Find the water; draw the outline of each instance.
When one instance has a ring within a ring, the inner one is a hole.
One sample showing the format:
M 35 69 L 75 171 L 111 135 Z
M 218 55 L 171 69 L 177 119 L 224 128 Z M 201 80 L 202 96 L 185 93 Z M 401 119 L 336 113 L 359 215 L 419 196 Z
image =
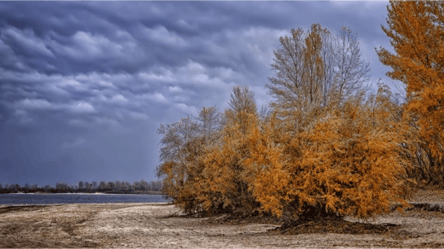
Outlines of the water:
M 65 194 L 0 194 L 0 205 L 17 205 L 34 204 L 32 205 L 41 204 L 58 204 L 81 203 L 130 203 L 153 202 L 169 202 L 163 196 L 157 195 L 128 194 L 91 194 L 83 193 L 73 194 L 69 194 L 63 193 Z

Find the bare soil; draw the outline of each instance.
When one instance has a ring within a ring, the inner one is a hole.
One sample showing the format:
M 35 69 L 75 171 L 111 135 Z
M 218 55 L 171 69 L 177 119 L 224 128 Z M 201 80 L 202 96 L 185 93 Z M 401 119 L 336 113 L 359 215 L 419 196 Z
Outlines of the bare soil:
M 275 248 L 334 247 L 338 248 L 347 247 L 359 248 L 363 247 L 404 248 L 444 248 L 444 191 L 440 189 L 419 190 L 411 201 L 415 207 L 402 213 L 394 212 L 368 220 L 361 220 L 347 217 L 343 220 L 336 220 L 307 223 L 296 226 L 283 227 L 281 222 L 273 218 L 255 217 L 233 219 L 225 215 L 202 218 L 184 217 L 174 205 L 163 203 L 99 204 L 77 204 L 34 206 L 0 206 L 0 247 L 43 247 L 47 248 L 62 247 L 137 247 L 164 248 Z

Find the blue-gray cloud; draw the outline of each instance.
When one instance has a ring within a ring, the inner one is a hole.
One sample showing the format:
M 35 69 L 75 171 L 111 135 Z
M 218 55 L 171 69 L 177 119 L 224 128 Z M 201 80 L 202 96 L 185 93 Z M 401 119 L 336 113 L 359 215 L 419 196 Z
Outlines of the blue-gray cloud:
M 189 114 L 196 115 L 202 106 L 217 106 L 221 109 L 226 107 L 232 87 L 238 84 L 250 86 L 255 92 L 259 106 L 271 100 L 263 86 L 272 74 L 270 67 L 274 52 L 279 46 L 278 38 L 299 27 L 307 29 L 315 22 L 335 33 L 344 25 L 355 31 L 361 44 L 362 58 L 371 61 L 373 81 L 383 77 L 387 69 L 379 63 L 373 48 L 381 46 L 389 47 L 388 40 L 379 26 L 385 23 L 387 2 L 105 2 L 1 2 L 0 9 L 0 183 L 35 183 L 43 184 L 63 181 L 74 183 L 80 180 L 120 180 L 153 179 L 158 157 L 159 136 L 155 133 L 160 123 L 171 123 Z

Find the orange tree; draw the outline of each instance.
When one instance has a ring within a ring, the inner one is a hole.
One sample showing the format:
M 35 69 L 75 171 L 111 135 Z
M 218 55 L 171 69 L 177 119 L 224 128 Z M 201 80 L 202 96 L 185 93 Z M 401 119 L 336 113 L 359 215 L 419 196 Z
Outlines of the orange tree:
M 381 85 L 377 94 L 366 98 L 364 89 L 368 64 L 360 60 L 359 47 L 355 37 L 349 32 L 342 32 L 339 38 L 332 37 L 328 31 L 315 24 L 307 33 L 300 29 L 292 31 L 292 36 L 280 38 L 281 48 L 275 52 L 275 62 L 272 66 L 276 73 L 267 86 L 275 100 L 272 104 L 274 114 L 270 120 L 262 126 L 253 126 L 249 136 L 250 157 L 244 162 L 252 176 L 249 185 L 257 201 L 261 203 L 262 210 L 269 211 L 278 216 L 307 219 L 344 216 L 351 215 L 364 218 L 389 211 L 392 205 L 399 203 L 407 205 L 403 197 L 409 197 L 407 171 L 410 165 L 408 148 L 404 146 L 411 135 L 405 121 L 398 121 L 399 106 L 395 104 L 387 87 Z M 346 61 L 348 66 L 344 72 L 338 61 Z M 343 60 L 330 60 L 338 56 Z M 344 41 L 335 44 L 335 40 Z
M 388 10 L 387 27 L 381 27 L 389 38 L 394 50 L 394 54 L 381 47 L 377 52 L 382 63 L 391 67 L 392 71 L 387 73 L 391 78 L 402 82 L 406 85 L 407 101 L 405 108 L 405 118 L 412 120 L 412 126 L 418 129 L 419 140 L 424 141 L 417 145 L 418 149 L 415 156 L 421 167 L 418 170 L 422 179 L 431 184 L 444 183 L 444 86 L 444 3 L 435 1 L 391 1 Z
M 196 197 L 208 213 L 237 213 L 243 215 L 248 215 L 255 211 L 258 207 L 258 203 L 256 202 L 248 185 L 249 178 L 254 177 L 246 171 L 244 162 L 249 156 L 250 150 L 248 146 L 248 134 L 258 122 L 258 117 L 253 92 L 247 87 L 235 87 L 231 95 L 230 107 L 225 112 L 225 121 L 223 129 L 221 132 L 221 139 L 219 143 L 205 151 L 200 158 L 200 164 L 205 165 L 200 181 L 196 183 Z
M 276 215 L 290 218 L 311 219 L 349 215 L 366 218 L 377 214 L 389 212 L 392 205 L 398 203 L 407 204 L 403 198 L 409 195 L 406 173 L 408 160 L 404 155 L 401 144 L 407 136 L 402 131 L 406 130 L 404 123 L 393 120 L 393 112 L 396 107 L 390 99 L 390 93 L 386 87 L 381 87 L 377 95 L 370 97 L 366 102 L 361 95 L 348 100 L 342 105 L 333 107 L 320 114 L 304 115 L 304 119 L 311 118 L 311 125 L 307 125 L 295 132 L 293 123 L 283 122 L 275 115 L 263 129 L 253 125 L 249 138 L 250 156 L 246 163 L 254 178 L 250 178 L 250 185 L 254 196 L 262 205 L 262 210 L 271 212 Z M 298 118 L 298 113 L 294 112 L 296 122 L 303 122 Z
M 251 127 L 257 124 L 258 116 L 253 92 L 247 87 L 237 87 L 233 88 L 231 96 L 230 106 L 221 117 L 214 108 L 203 108 L 197 120 L 187 117 L 178 122 L 168 125 L 162 125 L 158 132 L 163 135 L 161 142 L 161 163 L 157 169 L 158 176 L 163 177 L 163 193 L 172 198 L 177 206 L 187 213 L 240 213 L 244 215 L 250 214 L 257 209 L 258 204 L 253 197 L 248 184 L 249 176 L 245 170 L 244 161 L 249 155 L 247 139 Z

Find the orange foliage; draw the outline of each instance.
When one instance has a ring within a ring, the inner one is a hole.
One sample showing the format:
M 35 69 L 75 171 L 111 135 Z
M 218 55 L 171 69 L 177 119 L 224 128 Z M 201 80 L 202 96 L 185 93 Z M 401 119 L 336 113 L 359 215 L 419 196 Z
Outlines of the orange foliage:
M 444 76 L 444 3 L 438 2 L 391 1 L 388 10 L 388 27 L 381 27 L 390 39 L 395 52 L 394 55 L 382 47 L 378 52 L 381 62 L 394 70 L 386 74 L 393 79 L 402 81 L 406 86 L 407 102 L 405 107 L 406 113 L 413 118 L 413 125 L 419 129 L 420 139 L 424 141 L 419 157 L 426 156 L 428 162 L 423 168 L 425 175 L 430 183 L 444 183 L 444 177 Z M 430 167 L 429 171 L 425 167 Z
M 210 213 L 233 212 L 248 215 L 259 210 L 292 219 L 296 217 L 307 219 L 349 215 L 366 218 L 377 214 L 389 212 L 392 205 L 400 203 L 407 206 L 405 199 L 410 193 L 407 173 L 411 168 L 413 147 L 409 145 L 414 140 L 415 134 L 407 119 L 400 119 L 401 109 L 395 102 L 386 86 L 380 85 L 377 94 L 366 97 L 363 89 L 369 65 L 360 61 L 356 39 L 345 28 L 341 39 L 351 41 L 348 45 L 343 41 L 336 51 L 332 48 L 334 43 L 325 45 L 326 40 L 330 39 L 329 32 L 313 24 L 311 31 L 305 34 L 301 29 L 292 31 L 292 37 L 281 38 L 282 49 L 275 53 L 276 59 L 273 67 L 278 73 L 267 86 L 275 99 L 272 114 L 260 118 L 257 112 L 253 93 L 246 87 L 234 87 L 230 101 L 221 121 L 217 117 L 215 109 L 203 108 L 198 120 L 187 118 L 177 123 L 160 127 L 159 132 L 163 135 L 161 151 L 162 164 L 158 168 L 158 175 L 165 178 L 163 193 L 173 198 L 175 204 L 188 213 Z M 344 65 L 329 57 L 340 56 L 351 65 L 346 70 L 338 69 Z
M 393 103 L 389 100 L 390 94 L 386 87 L 381 87 L 377 95 L 370 98 L 364 104 L 362 97 L 357 97 L 312 119 L 312 125 L 298 132 L 292 132 L 294 127 L 274 117 L 264 129 L 254 128 L 250 136 L 251 156 L 247 162 L 256 177 L 252 178 L 251 186 L 255 197 L 262 205 L 263 210 L 269 211 L 278 216 L 297 216 L 307 218 L 313 217 L 353 215 L 359 217 L 369 217 L 376 214 L 389 212 L 391 205 L 396 202 L 406 203 L 402 197 L 408 194 L 405 168 L 409 161 L 403 155 L 400 144 L 406 136 L 402 132 L 405 128 L 403 123 L 395 122 L 392 117 Z
M 201 162 L 205 165 L 205 169 L 203 173 L 203 179 L 198 183 L 202 186 L 200 192 L 196 193 L 205 210 L 210 213 L 229 212 L 238 212 L 246 215 L 252 213 L 258 206 L 248 186 L 248 179 L 251 177 L 245 169 L 244 160 L 249 157 L 249 150 L 247 137 L 249 133 L 258 121 L 257 117 L 256 106 L 252 92 L 247 88 L 234 87 L 232 95 L 232 99 L 230 102 L 230 108 L 225 111 L 225 126 L 221 133 L 221 143 L 209 149 L 201 158 Z

